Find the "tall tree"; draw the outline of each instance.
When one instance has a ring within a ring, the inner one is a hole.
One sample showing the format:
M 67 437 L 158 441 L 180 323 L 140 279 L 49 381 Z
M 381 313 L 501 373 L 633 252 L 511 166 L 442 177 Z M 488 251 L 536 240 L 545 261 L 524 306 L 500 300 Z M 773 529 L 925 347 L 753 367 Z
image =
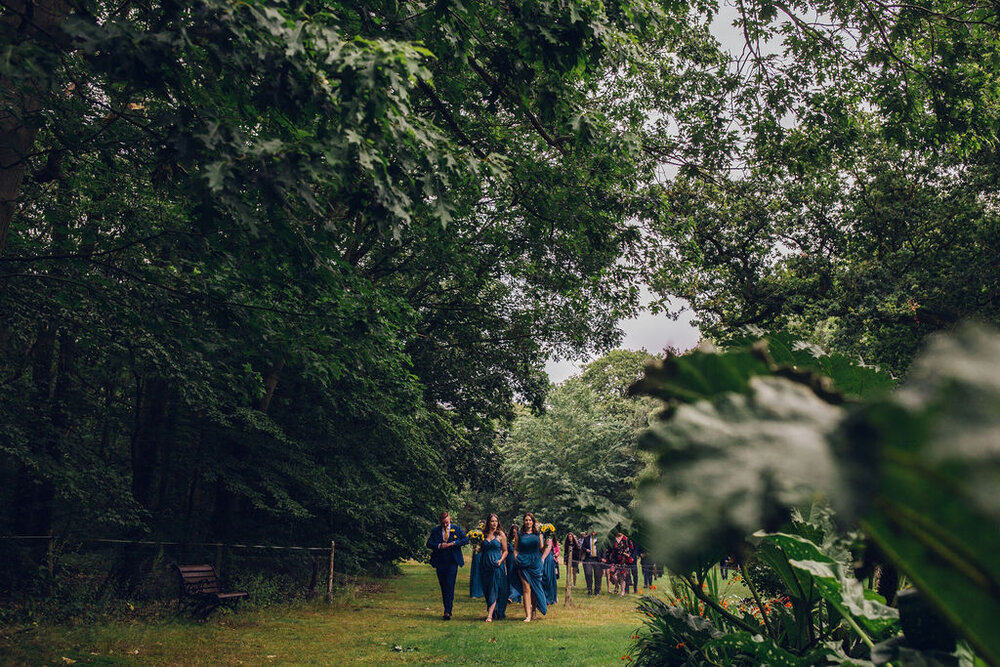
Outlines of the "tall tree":
M 644 365 L 653 359 L 647 352 L 618 349 L 592 362 L 578 375 L 553 388 L 542 413 L 536 414 L 522 407 L 510 428 L 500 441 L 490 473 L 502 477 L 502 486 L 481 498 L 471 497 L 472 511 L 482 502 L 493 503 L 481 510 L 515 514 L 531 510 L 543 521 L 556 523 L 560 531 L 599 525 L 605 533 L 628 514 L 636 478 L 650 462 L 636 447 L 637 435 L 645 428 L 654 405 L 648 398 L 626 397 L 626 389 L 641 376 Z

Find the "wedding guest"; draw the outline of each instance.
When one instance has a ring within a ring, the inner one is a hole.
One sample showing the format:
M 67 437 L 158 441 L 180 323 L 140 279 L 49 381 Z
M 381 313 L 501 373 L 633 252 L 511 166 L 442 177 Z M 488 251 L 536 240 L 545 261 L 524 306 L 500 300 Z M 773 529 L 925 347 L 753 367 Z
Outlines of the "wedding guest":
M 575 587 L 581 556 L 580 544 L 577 536 L 570 531 L 564 540 L 563 549 L 563 561 L 566 565 L 567 569 L 567 576 L 571 577 L 571 586 Z M 572 565 L 569 564 L 572 558 Z
M 601 594 L 602 581 L 608 593 L 612 592 L 610 582 L 610 549 L 603 547 L 598 551 L 598 562 L 597 577 L 595 580 L 595 595 Z
M 600 584 L 597 580 L 595 590 L 595 580 L 600 574 L 600 563 L 598 557 L 598 550 L 597 545 L 596 534 L 593 530 L 589 534 L 584 530 L 582 539 L 580 543 L 583 560 L 583 569 L 586 582 L 588 595 L 593 595 L 600 592 Z
M 547 540 L 551 543 L 552 547 L 548 555 L 543 558 L 542 567 L 542 583 L 547 605 L 551 605 L 556 603 L 558 599 L 559 555 L 559 544 L 555 541 L 554 536 Z
M 735 559 L 732 555 L 728 555 L 720 561 L 720 573 L 723 580 L 726 580 L 730 569 L 736 569 Z
M 631 539 L 626 536 L 630 551 L 630 561 L 627 565 L 629 579 L 626 582 L 626 588 L 625 592 L 628 593 L 628 588 L 631 584 L 633 594 L 638 594 L 638 589 L 639 571 L 638 573 L 639 550 L 636 544 Z
M 634 546 L 621 530 L 618 530 L 610 551 L 611 576 L 614 580 L 616 590 L 620 596 L 624 596 L 627 584 L 629 574 L 633 560 L 632 553 Z
M 655 566 L 647 551 L 642 551 L 640 555 L 642 572 L 644 584 L 644 589 L 648 592 L 653 582 L 655 571 Z

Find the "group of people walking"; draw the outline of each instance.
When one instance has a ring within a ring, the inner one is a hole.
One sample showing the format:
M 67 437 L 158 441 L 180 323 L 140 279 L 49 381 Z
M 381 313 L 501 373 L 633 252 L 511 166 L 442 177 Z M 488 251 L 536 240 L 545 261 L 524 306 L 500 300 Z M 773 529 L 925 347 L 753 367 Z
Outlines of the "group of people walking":
M 497 514 L 491 514 L 480 526 L 478 550 L 474 552 L 471 565 L 470 596 L 486 598 L 486 623 L 506 618 L 507 603 L 522 603 L 525 623 L 547 613 L 547 606 L 557 601 L 559 546 L 553 535 L 545 536 L 533 513 L 525 513 L 521 524 L 513 523 L 505 534 Z M 626 593 L 630 584 L 637 593 L 637 562 L 640 555 L 632 541 L 619 531 L 610 547 L 599 548 L 595 531 L 578 536 L 570 533 L 563 544 L 564 563 L 573 558 L 573 568 L 567 567 L 567 574 L 575 581 L 579 562 L 583 565 L 589 595 L 601 593 L 601 581 L 607 578 L 609 592 Z M 449 513 L 441 512 L 439 526 L 433 528 L 425 546 L 432 551 L 430 560 L 437 573 L 444 609 L 443 620 L 451 619 L 457 568 L 465 564 L 462 548 L 471 541 L 461 527 L 452 524 Z M 657 570 L 650 564 L 649 571 L 643 558 L 643 571 L 648 589 Z
M 506 618 L 507 602 L 522 602 L 525 613 L 524 621 L 529 622 L 547 613 L 547 606 L 556 600 L 554 539 L 543 537 L 540 525 L 532 513 L 526 513 L 520 526 L 512 524 L 509 535 L 503 531 L 497 514 L 491 514 L 483 524 L 480 550 L 472 565 L 478 578 L 487 609 L 485 620 L 489 622 Z M 453 525 L 449 513 L 443 512 L 440 516 L 440 527 L 433 528 L 425 546 L 432 551 L 431 564 L 437 572 L 444 608 L 443 620 L 450 620 L 453 606 L 455 581 L 458 567 L 464 565 L 463 546 L 469 543 L 469 538 L 460 527 Z
M 574 570 L 570 576 L 576 577 L 577 571 L 575 563 L 582 565 L 586 582 L 588 595 L 600 595 L 603 583 L 608 592 L 624 596 L 630 591 L 637 594 L 639 589 L 638 583 L 639 565 L 641 561 L 644 588 L 649 589 L 652 585 L 653 579 L 661 574 L 662 570 L 622 531 L 618 530 L 609 546 L 600 544 L 595 531 L 582 532 L 579 537 L 570 532 L 565 539 L 564 551 L 573 554 Z

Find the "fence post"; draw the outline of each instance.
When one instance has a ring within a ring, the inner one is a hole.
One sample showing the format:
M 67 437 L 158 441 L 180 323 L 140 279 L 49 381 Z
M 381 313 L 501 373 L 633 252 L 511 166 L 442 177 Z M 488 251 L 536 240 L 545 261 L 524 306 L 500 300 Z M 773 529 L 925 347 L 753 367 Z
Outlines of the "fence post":
M 216 552 L 215 565 L 216 575 L 222 580 L 222 569 L 221 571 L 222 563 L 222 549 L 223 545 L 220 543 L 216 543 Z
M 335 545 L 335 541 L 331 540 L 331 544 L 329 562 L 329 573 L 327 585 L 327 593 L 326 600 L 328 603 L 332 601 L 333 588 L 334 566 Z

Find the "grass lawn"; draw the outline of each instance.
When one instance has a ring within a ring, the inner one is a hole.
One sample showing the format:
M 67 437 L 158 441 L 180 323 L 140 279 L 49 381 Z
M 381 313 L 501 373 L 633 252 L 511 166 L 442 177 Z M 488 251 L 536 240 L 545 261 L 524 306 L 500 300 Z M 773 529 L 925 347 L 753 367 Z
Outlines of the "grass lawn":
M 330 605 L 320 602 L 272 607 L 261 610 L 247 608 L 235 614 L 218 612 L 204 622 L 176 618 L 163 621 L 105 622 L 74 626 L 0 627 L 0 662 L 4 665 L 44 665 L 137 663 L 167 665 L 214 664 L 240 665 L 416 662 L 474 664 L 566 664 L 598 665 L 621 664 L 640 622 L 635 595 L 587 597 L 581 571 L 571 608 L 562 603 L 564 582 L 561 578 L 560 602 L 551 607 L 547 616 L 535 623 L 523 624 L 523 606 L 509 606 L 507 621 L 484 623 L 485 603 L 468 598 L 469 565 L 460 570 L 453 619 L 442 622 L 440 596 L 432 567 L 425 564 L 406 563 L 401 577 L 378 581 L 378 590 L 343 598 Z M 657 580 L 657 588 L 667 588 L 665 577 Z

